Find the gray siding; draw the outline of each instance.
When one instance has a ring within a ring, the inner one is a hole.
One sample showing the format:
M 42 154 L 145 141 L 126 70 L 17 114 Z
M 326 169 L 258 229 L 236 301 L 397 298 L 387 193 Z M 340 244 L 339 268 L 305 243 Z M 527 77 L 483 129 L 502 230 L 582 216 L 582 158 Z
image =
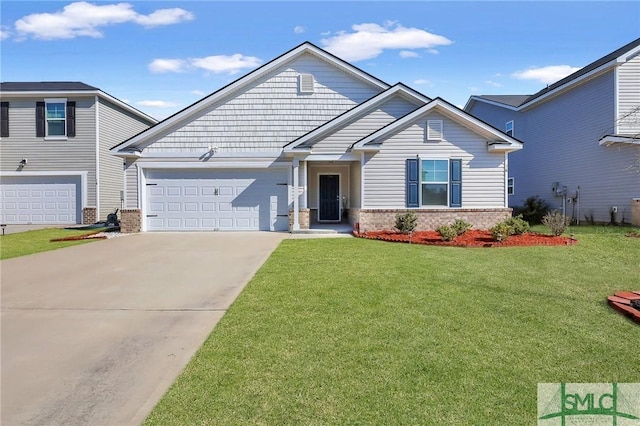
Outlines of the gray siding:
M 618 133 L 626 135 L 640 135 L 640 55 L 637 55 L 629 61 L 619 66 L 618 71 Z
M 116 208 L 121 208 L 120 193 L 124 189 L 123 176 L 123 160 L 110 154 L 109 149 L 116 145 L 146 129 L 151 123 L 144 121 L 130 113 L 101 98 L 98 109 L 99 113 L 99 149 L 100 155 L 99 168 L 100 206 L 99 219 L 106 219 L 107 214 L 111 212 Z
M 272 72 L 240 93 L 232 93 L 229 98 L 220 100 L 201 115 L 182 125 L 146 148 L 145 153 L 181 151 L 198 153 L 203 152 L 211 145 L 219 146 L 219 152 L 279 151 L 286 144 L 321 125 L 347 110 L 379 93 L 380 89 L 355 78 L 313 55 L 307 54 Z M 311 73 L 315 80 L 315 92 L 311 94 L 298 94 L 298 77 L 299 73 Z
M 527 196 L 538 195 L 545 199 L 555 208 L 562 208 L 562 198 L 555 197 L 551 190 L 552 182 L 559 182 L 561 186 L 566 186 L 570 196 L 580 187 L 580 220 L 584 220 L 584 215 L 591 211 L 597 221 L 608 222 L 610 206 L 617 206 L 620 212 L 619 220 L 624 210 L 629 221 L 631 198 L 640 196 L 640 175 L 627 170 L 627 165 L 638 148 L 624 145 L 601 146 L 598 142 L 601 136 L 612 133 L 614 125 L 614 97 L 615 84 L 613 72 L 608 72 L 525 112 L 529 131 L 525 135 L 525 149 L 510 156 L 510 170 L 516 181 L 515 205 L 520 205 Z M 573 204 L 568 210 L 568 214 L 575 213 Z
M 68 96 L 67 101 L 76 101 L 76 136 L 65 140 L 49 140 L 35 137 L 35 109 L 37 100 L 43 102 L 44 98 L 19 98 L 14 99 L 3 96 L 2 100 L 10 103 L 9 114 L 10 136 L 0 139 L 0 172 L 15 172 L 21 159 L 28 158 L 28 165 L 22 170 L 26 172 L 61 171 L 88 171 L 87 182 L 87 200 L 83 200 L 83 207 L 96 205 L 96 197 L 95 152 L 96 136 L 95 107 L 94 98 Z
M 502 131 L 505 131 L 505 124 L 509 121 L 514 121 L 514 137 L 521 140 L 526 131 L 526 124 L 519 112 L 504 108 L 491 104 L 476 101 L 471 109 L 466 111 L 483 121 Z
M 141 208 L 138 203 L 138 169 L 136 163 L 130 159 L 126 159 L 124 175 L 125 193 L 125 208 Z
M 505 206 L 504 154 L 494 154 L 487 151 L 487 140 L 443 115 L 433 112 L 421 116 L 411 125 L 393 135 L 383 142 L 381 149 L 372 156 L 368 155 L 366 163 L 362 172 L 364 181 L 363 208 L 402 208 L 406 207 L 405 182 L 405 161 L 418 155 L 423 159 L 462 159 L 462 208 L 500 208 Z M 444 140 L 440 142 L 425 142 L 426 123 L 428 119 L 443 120 L 443 130 Z
M 353 144 L 368 135 L 412 111 L 418 106 L 398 96 L 394 96 L 376 109 L 346 125 L 313 146 L 312 152 L 316 153 L 323 152 L 344 152 Z

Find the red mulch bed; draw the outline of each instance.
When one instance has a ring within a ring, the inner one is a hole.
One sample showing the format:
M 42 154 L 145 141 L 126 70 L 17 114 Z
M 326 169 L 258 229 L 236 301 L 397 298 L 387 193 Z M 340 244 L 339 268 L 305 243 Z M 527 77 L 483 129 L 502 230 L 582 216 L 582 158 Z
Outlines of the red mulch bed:
M 523 246 L 538 246 L 542 245 L 547 246 L 570 245 L 577 244 L 577 240 L 568 237 L 547 235 L 536 233 L 528 233 L 521 235 L 514 235 L 499 243 L 493 240 L 491 233 L 485 230 L 469 230 L 464 234 L 456 238 L 452 241 L 443 241 L 438 232 L 434 231 L 416 231 L 411 236 L 411 244 L 418 244 L 463 247 L 500 247 Z M 386 231 L 373 231 L 362 233 L 353 233 L 357 237 L 387 241 L 409 243 L 409 235 L 400 233 L 395 231 Z

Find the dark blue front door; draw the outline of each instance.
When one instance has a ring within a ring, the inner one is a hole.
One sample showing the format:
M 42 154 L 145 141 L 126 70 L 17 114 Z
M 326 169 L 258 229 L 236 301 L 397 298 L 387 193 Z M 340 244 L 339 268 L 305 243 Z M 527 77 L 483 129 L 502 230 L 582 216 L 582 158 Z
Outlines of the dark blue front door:
M 340 221 L 340 195 L 339 190 L 340 186 L 339 179 L 339 175 L 319 175 L 319 201 L 318 220 L 323 221 Z

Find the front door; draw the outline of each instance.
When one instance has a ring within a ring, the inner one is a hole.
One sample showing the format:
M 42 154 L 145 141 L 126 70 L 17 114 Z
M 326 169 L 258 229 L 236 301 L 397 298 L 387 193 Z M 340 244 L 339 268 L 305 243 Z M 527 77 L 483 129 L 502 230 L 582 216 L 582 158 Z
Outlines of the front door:
M 318 221 L 340 221 L 340 176 L 336 174 L 324 174 L 319 176 L 319 198 Z

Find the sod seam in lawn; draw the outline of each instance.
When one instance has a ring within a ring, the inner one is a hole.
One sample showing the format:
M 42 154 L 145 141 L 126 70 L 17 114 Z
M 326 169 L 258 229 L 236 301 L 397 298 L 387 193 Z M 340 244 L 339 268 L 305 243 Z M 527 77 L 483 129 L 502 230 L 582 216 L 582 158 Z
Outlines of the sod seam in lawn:
M 606 296 L 620 289 L 640 289 L 640 239 L 624 237 L 625 229 L 574 228 L 577 246 L 475 249 L 408 245 L 357 239 L 286 240 L 270 257 L 148 418 L 145 424 L 346 424 L 534 424 L 538 382 L 640 382 L 638 347 L 640 328 L 606 306 Z
M 57 228 L 50 228 L 48 229 L 36 230 L 4 235 L 0 237 L 0 260 L 32 254 L 86 243 L 92 241 L 96 241 L 96 239 L 91 239 L 75 241 L 66 241 L 50 242 L 51 239 L 92 234 L 86 230 L 69 230 Z

